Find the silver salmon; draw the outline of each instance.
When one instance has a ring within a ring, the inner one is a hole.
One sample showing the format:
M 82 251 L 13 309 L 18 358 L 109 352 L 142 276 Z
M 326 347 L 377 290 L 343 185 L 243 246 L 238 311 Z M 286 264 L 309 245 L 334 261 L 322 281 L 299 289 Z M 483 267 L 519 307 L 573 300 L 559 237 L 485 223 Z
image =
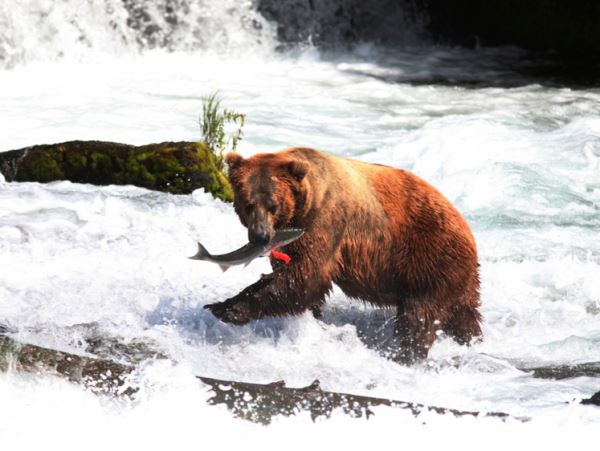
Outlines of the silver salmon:
M 198 243 L 198 250 L 197 254 L 189 258 L 195 260 L 202 260 L 218 264 L 223 271 L 226 271 L 229 267 L 242 264 L 247 265 L 254 259 L 265 255 L 298 239 L 304 233 L 304 229 L 282 229 L 276 231 L 275 235 L 271 241 L 265 244 L 249 243 L 234 251 L 229 253 L 217 255 L 211 255 L 201 243 Z

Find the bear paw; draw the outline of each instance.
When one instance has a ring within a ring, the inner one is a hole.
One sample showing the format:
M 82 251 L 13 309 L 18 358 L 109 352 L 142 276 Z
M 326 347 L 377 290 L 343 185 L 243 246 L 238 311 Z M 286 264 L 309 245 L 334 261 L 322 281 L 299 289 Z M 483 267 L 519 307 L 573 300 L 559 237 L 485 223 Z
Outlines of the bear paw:
M 213 312 L 211 313 L 223 322 L 239 325 L 245 324 L 252 320 L 257 319 L 255 313 L 254 315 L 248 302 L 232 302 L 228 300 L 224 302 L 209 304 L 203 307 Z

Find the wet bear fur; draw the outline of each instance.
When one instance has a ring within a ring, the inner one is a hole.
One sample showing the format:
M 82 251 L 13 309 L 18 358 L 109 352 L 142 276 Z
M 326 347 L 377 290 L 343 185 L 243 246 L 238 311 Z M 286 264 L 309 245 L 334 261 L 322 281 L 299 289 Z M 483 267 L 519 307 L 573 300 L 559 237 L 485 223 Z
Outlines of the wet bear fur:
M 335 282 L 348 297 L 360 299 L 381 307 L 395 307 L 397 311 L 395 326 L 396 334 L 394 358 L 400 362 L 411 363 L 426 357 L 438 331 L 443 331 L 461 344 L 467 344 L 480 335 L 478 259 L 475 241 L 467 222 L 450 202 L 434 187 L 408 171 L 339 157 L 308 148 L 291 148 L 275 153 L 258 154 L 246 159 L 236 153 L 227 154 L 226 160 L 234 193 L 234 208 L 243 225 L 247 227 L 250 241 L 263 242 L 272 238 L 275 230 L 288 227 L 303 228 L 306 234 L 283 249 L 292 258 L 289 265 L 274 265 L 275 270 L 227 301 L 206 306 L 221 320 L 239 325 L 269 316 L 299 315 L 309 309 L 318 312 Z

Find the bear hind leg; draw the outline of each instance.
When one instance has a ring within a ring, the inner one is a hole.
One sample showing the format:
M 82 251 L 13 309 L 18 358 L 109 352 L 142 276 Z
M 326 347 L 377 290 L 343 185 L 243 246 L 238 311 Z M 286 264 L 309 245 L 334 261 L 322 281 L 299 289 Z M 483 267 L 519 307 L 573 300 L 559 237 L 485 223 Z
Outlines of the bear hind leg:
M 462 345 L 466 345 L 470 344 L 475 340 L 481 337 L 482 333 L 480 325 L 482 318 L 478 309 L 480 304 L 480 298 L 479 291 L 480 283 L 477 271 L 474 271 L 471 276 L 466 278 L 467 282 L 462 293 L 458 296 L 454 297 L 455 301 L 451 304 L 451 308 L 442 322 L 442 328 L 446 335 L 450 336 L 458 343 Z
M 462 345 L 469 344 L 475 339 L 481 337 L 482 333 L 480 326 L 481 316 L 476 308 L 464 306 L 456 309 L 450 317 L 442 326 L 443 331 L 449 336 L 453 338 L 456 342 Z
M 404 303 L 399 304 L 395 322 L 395 331 L 396 335 L 393 353 L 393 359 L 399 363 L 409 365 L 423 360 L 427 358 L 429 351 L 436 337 L 436 333 L 439 328 L 438 324 L 428 313 L 417 310 L 407 309 Z
M 324 303 L 320 303 L 320 304 L 313 305 L 310 309 L 314 318 L 318 320 L 322 319 L 322 308 L 321 308 Z

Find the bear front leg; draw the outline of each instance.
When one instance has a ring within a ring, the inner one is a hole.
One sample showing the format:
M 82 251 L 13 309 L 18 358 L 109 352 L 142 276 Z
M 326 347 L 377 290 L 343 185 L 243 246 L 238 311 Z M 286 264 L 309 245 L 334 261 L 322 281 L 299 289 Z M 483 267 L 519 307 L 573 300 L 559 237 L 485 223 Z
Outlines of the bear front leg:
M 286 247 L 286 253 L 292 257 L 289 264 L 274 266 L 275 272 L 267 276 L 263 276 L 259 281 L 245 289 L 237 295 L 221 303 L 206 306 L 221 320 L 239 325 L 268 316 L 283 316 L 300 314 L 308 309 L 323 305 L 326 296 L 332 287 L 332 281 L 338 268 L 338 259 L 339 244 L 343 231 L 342 227 L 336 227 L 337 235 L 332 237 L 331 233 L 325 234 L 316 233 L 317 227 L 313 227 L 313 236 L 306 234 L 298 241 Z
M 261 316 L 275 316 L 296 315 L 304 313 L 308 309 L 319 312 L 319 308 L 324 302 L 325 298 L 332 288 L 332 274 L 335 263 L 331 262 L 317 262 L 311 261 L 308 265 L 300 262 L 275 274 L 273 281 L 264 288 L 257 292 L 254 296 L 259 307 Z
M 329 268 L 333 268 L 333 263 L 316 263 L 312 261 L 308 265 L 301 261 L 297 261 L 268 276 L 269 280 L 265 281 L 261 280 L 247 288 L 237 295 L 221 303 L 206 306 L 216 316 L 223 321 L 239 325 L 268 316 L 282 316 L 300 314 L 310 308 L 321 305 L 324 301 L 325 297 L 332 287 L 332 277 Z
M 242 325 L 252 320 L 256 313 L 252 311 L 252 300 L 254 295 L 270 283 L 273 279 L 273 274 L 263 274 L 259 280 L 253 284 L 247 287 L 234 297 L 230 298 L 223 302 L 216 303 L 205 305 L 204 308 L 208 309 L 212 312 L 214 316 L 224 321 L 238 325 Z

